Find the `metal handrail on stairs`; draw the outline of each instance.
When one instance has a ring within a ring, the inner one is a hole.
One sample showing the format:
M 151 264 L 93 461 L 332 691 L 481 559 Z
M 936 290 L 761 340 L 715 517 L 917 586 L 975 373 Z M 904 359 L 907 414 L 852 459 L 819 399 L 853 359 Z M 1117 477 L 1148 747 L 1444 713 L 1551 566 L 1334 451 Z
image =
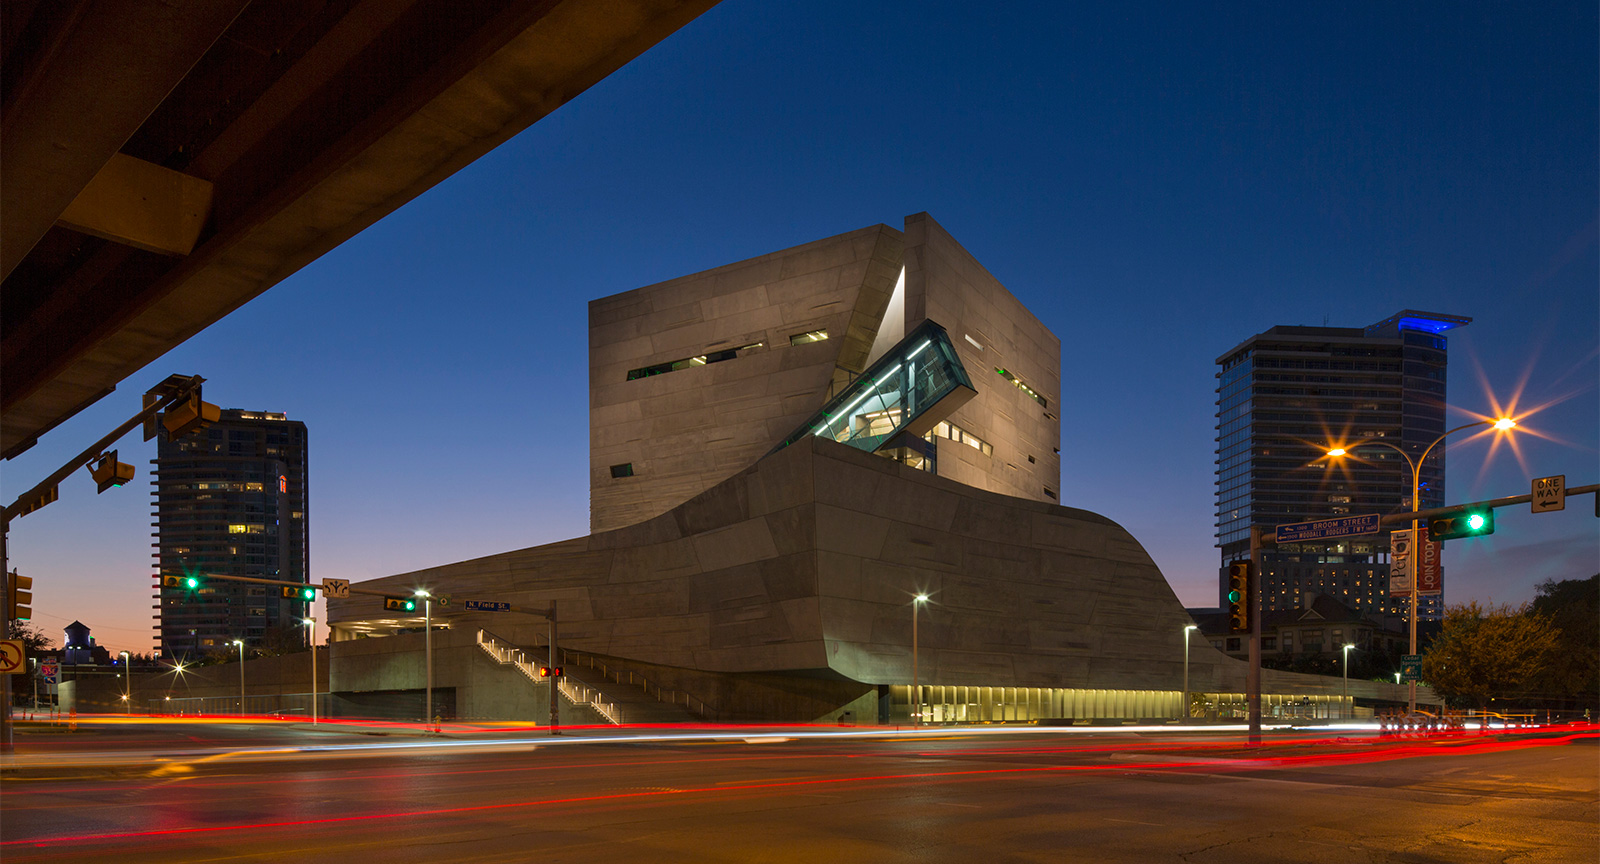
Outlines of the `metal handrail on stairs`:
M 537 684 L 549 682 L 539 676 L 535 665 L 523 650 L 504 643 L 481 628 L 477 632 L 477 643 L 491 658 L 504 665 L 511 665 L 520 671 L 532 682 Z M 563 678 L 556 679 L 558 691 L 576 705 L 588 705 L 613 725 L 623 725 L 614 703 L 603 701 L 604 694 L 583 684 L 573 685 Z
M 678 697 L 682 695 L 682 705 L 693 711 L 692 701 L 699 704 L 699 715 L 709 721 L 716 710 L 700 699 L 687 692 L 675 689 L 667 690 L 631 670 L 626 670 L 627 680 L 623 680 L 623 670 L 611 670 L 607 665 L 596 661 L 593 655 L 558 648 L 564 663 L 585 665 L 600 672 L 603 678 L 621 683 L 639 686 L 647 695 L 655 695 L 657 701 L 669 704 L 679 704 Z

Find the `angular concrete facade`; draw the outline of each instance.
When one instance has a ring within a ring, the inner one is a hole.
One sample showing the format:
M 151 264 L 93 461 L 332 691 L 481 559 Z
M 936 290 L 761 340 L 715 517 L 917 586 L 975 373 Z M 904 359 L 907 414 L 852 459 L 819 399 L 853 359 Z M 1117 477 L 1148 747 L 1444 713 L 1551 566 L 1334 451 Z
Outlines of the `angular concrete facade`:
M 1243 697 L 1245 667 L 1183 629 L 1191 620 L 1142 546 L 1120 526 L 1094 513 L 1060 506 L 1060 341 L 933 219 L 916 213 L 899 229 L 878 225 L 590 303 L 591 536 L 364 582 L 365 589 L 408 595 L 420 587 L 454 601 L 434 614 L 453 630 L 445 642 L 466 654 L 442 674 L 461 705 L 512 704 L 474 696 L 473 648 L 485 639 L 528 652 L 548 651 L 547 623 L 535 614 L 464 612 L 463 600 L 491 598 L 527 611 L 557 606 L 564 660 L 584 685 L 613 691 L 641 678 L 706 719 L 881 722 L 908 718 L 911 712 L 913 596 L 925 592 L 918 657 L 922 716 L 957 721 L 1183 717 L 1184 637 L 1190 635 L 1190 693 L 1208 693 L 1205 711 L 1232 716 Z M 398 687 L 392 663 L 416 664 L 418 619 L 382 617 L 370 596 L 330 601 L 335 691 L 375 692 Z M 1269 715 L 1340 700 L 1340 680 L 1266 672 Z M 1404 699 L 1394 686 L 1350 681 L 1350 695 L 1367 700 Z
M 1054 500 L 1059 491 L 1059 340 L 932 218 L 923 213 L 907 217 L 903 231 L 882 224 L 590 302 L 591 531 L 605 531 L 657 516 L 752 464 L 902 336 L 929 318 L 944 326 L 978 387 L 978 397 L 947 419 L 986 446 L 941 447 L 938 473 L 974 487 L 1041 501 Z M 818 332 L 827 336 L 819 341 L 791 341 Z

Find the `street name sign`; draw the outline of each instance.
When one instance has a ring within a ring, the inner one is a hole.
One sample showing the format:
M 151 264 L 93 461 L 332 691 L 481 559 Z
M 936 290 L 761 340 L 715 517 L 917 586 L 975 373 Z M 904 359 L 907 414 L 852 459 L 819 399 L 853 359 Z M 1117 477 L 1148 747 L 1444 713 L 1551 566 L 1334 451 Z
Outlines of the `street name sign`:
M 1421 675 L 1422 655 L 1403 655 L 1401 659 L 1401 676 L 1403 681 L 1420 681 Z
M 321 586 L 325 598 L 350 598 L 350 580 L 338 579 L 321 579 Z
M 1551 476 L 1532 480 L 1531 503 L 1531 511 L 1535 513 L 1565 510 L 1565 475 Z
M 512 608 L 509 602 L 469 600 L 463 602 L 463 610 L 472 611 L 482 611 L 493 612 L 508 611 Z
M 1380 514 L 1364 514 L 1276 526 L 1275 540 L 1279 543 L 1286 543 L 1379 533 Z

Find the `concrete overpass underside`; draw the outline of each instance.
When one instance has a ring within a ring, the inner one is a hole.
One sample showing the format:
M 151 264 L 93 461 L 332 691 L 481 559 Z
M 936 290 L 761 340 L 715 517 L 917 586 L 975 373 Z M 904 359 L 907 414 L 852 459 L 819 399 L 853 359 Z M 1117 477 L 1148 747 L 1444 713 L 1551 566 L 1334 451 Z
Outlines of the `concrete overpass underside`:
M 124 378 L 554 110 L 714 5 L 713 0 L 23 0 L 14 0 L 0 17 L 0 370 L 0 457 L 9 458 L 31 446 L 38 436 L 108 393 Z

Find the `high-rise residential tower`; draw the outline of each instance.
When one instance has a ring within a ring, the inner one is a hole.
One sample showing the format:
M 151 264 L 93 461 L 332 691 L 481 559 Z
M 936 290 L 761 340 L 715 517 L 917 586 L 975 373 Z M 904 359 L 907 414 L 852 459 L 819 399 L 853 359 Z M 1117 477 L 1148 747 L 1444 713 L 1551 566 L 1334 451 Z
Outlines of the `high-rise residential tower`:
M 161 587 L 160 575 L 211 574 L 252 577 L 302 583 L 308 582 L 307 477 L 307 432 L 305 424 L 275 413 L 229 409 L 222 412 L 220 421 L 186 439 L 159 442 L 154 488 L 157 535 L 157 594 L 160 652 L 165 657 L 193 656 L 227 648 L 238 638 L 248 646 L 303 641 L 300 622 L 307 604 L 274 586 L 202 579 L 198 588 Z
M 1276 326 L 1245 341 L 1217 359 L 1217 544 L 1221 549 L 1219 596 L 1227 591 L 1226 563 L 1249 555 L 1249 529 L 1364 513 L 1389 513 L 1410 509 L 1412 475 L 1404 459 L 1386 446 L 1355 447 L 1355 457 L 1332 467 L 1323 456 L 1329 444 L 1380 440 L 1398 445 L 1415 459 L 1445 430 L 1447 342 L 1443 332 L 1470 323 L 1470 318 L 1405 310 L 1365 328 Z M 1269 548 L 1262 555 L 1262 606 L 1265 611 L 1300 608 L 1310 593 L 1328 595 L 1373 620 L 1395 626 L 1407 615 L 1408 598 L 1389 598 L 1389 537 L 1385 533 Z M 1439 444 L 1421 468 L 1421 496 L 1423 509 L 1445 504 L 1445 444 Z M 1439 618 L 1442 594 L 1420 598 L 1422 620 Z

